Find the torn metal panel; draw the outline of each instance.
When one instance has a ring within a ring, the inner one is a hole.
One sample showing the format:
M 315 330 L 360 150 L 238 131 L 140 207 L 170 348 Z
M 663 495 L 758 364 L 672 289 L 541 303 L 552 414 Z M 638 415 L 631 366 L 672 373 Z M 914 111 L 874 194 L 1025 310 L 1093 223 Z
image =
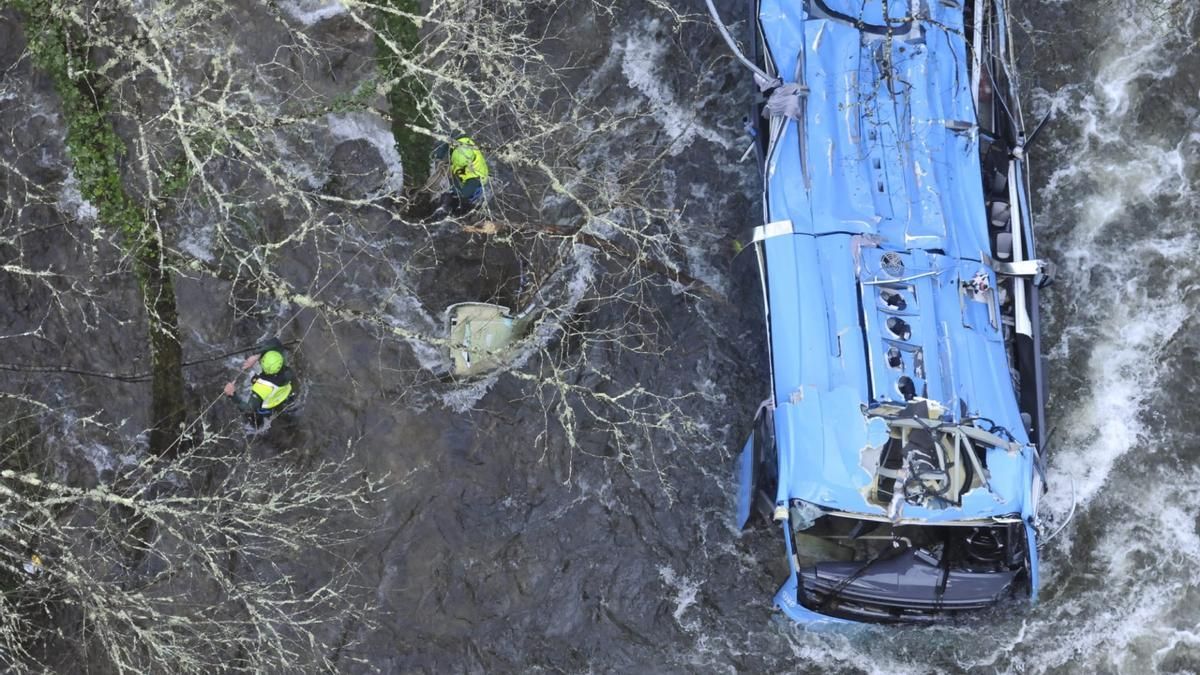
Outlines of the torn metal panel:
M 1022 136 L 1007 72 L 1005 8 L 999 0 L 940 1 L 914 0 L 757 0 L 754 26 L 761 66 L 782 83 L 758 108 L 770 121 L 760 125 L 765 178 L 763 223 L 753 236 L 766 312 L 772 389 L 771 448 L 755 467 L 766 515 L 783 524 L 793 563 L 784 610 L 800 621 L 833 614 L 863 620 L 925 620 L 945 607 L 975 608 L 1036 580 L 1036 554 L 1023 529 L 1033 516 L 1037 496 L 1031 493 L 1043 424 L 1040 365 L 1030 319 L 1037 311 L 1029 303 L 1050 266 L 1035 259 L 1020 146 Z M 891 574 L 913 580 L 886 590 L 877 581 Z

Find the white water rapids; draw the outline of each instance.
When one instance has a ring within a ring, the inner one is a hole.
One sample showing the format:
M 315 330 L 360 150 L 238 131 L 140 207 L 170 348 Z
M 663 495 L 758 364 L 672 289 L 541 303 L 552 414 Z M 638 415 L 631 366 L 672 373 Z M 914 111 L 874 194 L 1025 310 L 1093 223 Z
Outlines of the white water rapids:
M 696 651 L 678 658 L 687 668 L 732 672 L 761 669 L 812 672 L 915 673 L 936 672 L 1107 673 L 1200 672 L 1200 497 L 1196 496 L 1200 439 L 1194 431 L 1196 338 L 1191 336 L 1197 305 L 1200 126 L 1200 60 L 1196 54 L 1198 1 L 1156 4 L 1123 0 L 1087 5 L 1047 0 L 1014 6 L 1027 109 L 1040 114 L 1053 107 L 1055 119 L 1031 153 L 1040 254 L 1058 262 L 1059 281 L 1042 295 L 1044 346 L 1050 365 L 1050 426 L 1056 427 L 1049 459 L 1050 488 L 1041 512 L 1055 530 L 1072 508 L 1072 482 L 1078 509 L 1073 521 L 1043 549 L 1039 605 L 931 628 L 864 627 L 846 631 L 806 632 L 777 617 L 763 625 L 708 623 L 696 631 Z M 744 536 L 737 552 L 751 548 L 756 561 L 740 565 L 735 574 L 764 574 L 766 556 L 783 556 L 772 537 Z M 724 580 L 710 577 L 700 584 L 709 593 Z M 679 586 L 679 593 L 694 599 L 695 588 Z M 767 595 L 745 601 L 769 603 Z
M 1194 362 L 1171 357 L 1191 340 L 1196 308 L 1199 129 L 1196 43 L 1198 2 L 1179 3 L 1169 11 L 1145 2 L 1018 4 L 1016 14 L 1026 15 L 1016 40 L 1032 41 L 1033 48 L 1023 50 L 1023 76 L 1036 111 L 1056 110 L 1054 126 L 1032 151 L 1037 226 L 1042 255 L 1058 261 L 1058 283 L 1043 294 L 1044 346 L 1051 363 L 1049 424 L 1057 428 L 1049 461 L 1050 488 L 1042 512 L 1062 520 L 1070 508 L 1074 481 L 1079 505 L 1074 521 L 1043 550 L 1041 602 L 1026 613 L 1012 612 L 970 621 L 966 627 L 868 628 L 852 635 L 809 634 L 781 627 L 799 662 L 823 664 L 839 671 L 882 673 L 946 671 L 1049 673 L 1109 673 L 1196 672 L 1200 669 L 1200 556 L 1197 437 L 1189 425 L 1195 405 L 1180 404 L 1196 391 Z M 1066 25 L 1038 24 L 1039 16 L 1070 22 Z M 1057 80 L 1065 84 L 1051 92 L 1038 84 Z
M 1101 673 L 1200 672 L 1200 466 L 1200 435 L 1194 433 L 1200 336 L 1194 335 L 1198 285 L 1200 113 L 1200 0 L 1019 0 L 1014 32 L 1030 125 L 1049 108 L 1057 115 L 1031 152 L 1039 253 L 1058 262 L 1059 281 L 1042 295 L 1044 342 L 1050 365 L 1050 427 L 1055 427 L 1043 513 L 1057 529 L 1077 496 L 1076 518 L 1042 551 L 1041 602 L 929 628 L 865 626 L 842 631 L 808 632 L 783 619 L 770 603 L 786 564 L 777 530 L 733 531 L 733 457 L 763 389 L 731 346 L 749 342 L 762 326 L 740 321 L 730 305 L 670 297 L 659 307 L 663 358 L 602 362 L 596 368 L 670 393 L 697 393 L 697 446 L 654 448 L 654 473 L 610 459 L 602 437 L 595 456 L 567 457 L 533 445 L 545 414 L 509 376 L 450 390 L 393 391 L 396 362 L 436 371 L 442 353 L 412 341 L 411 353 L 348 325 L 335 335 L 318 323 L 304 335 L 305 387 L 337 405 L 309 405 L 296 423 L 314 446 L 342 447 L 347 433 L 373 469 L 397 478 L 379 519 L 377 540 L 364 544 L 362 579 L 378 604 L 374 625 L 361 629 L 359 657 L 381 672 L 860 673 Z M 579 100 L 629 115 L 611 145 L 596 143 L 570 158 L 602 175 L 635 148 L 664 156 L 663 195 L 682 223 L 668 235 L 686 272 L 723 291 L 734 287 L 728 271 L 733 239 L 759 216 L 759 178 L 752 162 L 737 163 L 748 143 L 740 123 L 753 91 L 746 74 L 732 62 L 697 2 L 668 2 L 683 18 L 640 0 L 611 16 L 594 16 L 595 30 L 562 30 L 563 42 L 580 51 Z M 386 224 L 360 234 L 381 262 L 373 272 L 357 257 L 353 294 L 386 296 L 395 326 L 423 336 L 439 330 L 443 303 L 423 305 L 413 298 L 419 270 L 461 266 L 427 282 L 458 301 L 478 269 L 467 256 L 411 265 L 404 232 Z M 290 0 L 279 4 L 300 31 L 337 18 L 353 2 Z M 573 308 L 603 266 L 582 255 L 566 276 L 567 304 Z M 126 460 L 121 454 L 80 438 L 80 454 L 99 475 Z M 331 116 L 329 134 L 380 143 L 380 128 Z M 202 223 L 187 231 L 179 247 L 200 259 L 211 257 L 212 230 Z M 193 339 L 215 351 L 234 338 L 195 320 Z M 320 181 L 321 162 L 300 156 L 295 179 Z M 87 217 L 89 207 L 66 183 L 62 210 Z M 745 0 L 719 2 L 738 33 Z M 219 378 L 197 374 L 195 386 L 207 392 Z M 141 409 L 117 400 L 113 409 Z

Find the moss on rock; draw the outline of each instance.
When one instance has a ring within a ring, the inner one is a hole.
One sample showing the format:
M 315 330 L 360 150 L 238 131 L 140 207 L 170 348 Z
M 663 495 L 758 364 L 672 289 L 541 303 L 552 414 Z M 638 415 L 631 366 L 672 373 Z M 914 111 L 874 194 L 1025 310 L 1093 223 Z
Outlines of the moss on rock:
M 396 141 L 396 146 L 404 165 L 406 184 L 412 189 L 419 188 L 428 179 L 429 157 L 435 142 L 428 134 L 413 127 L 431 128 L 428 102 L 429 90 L 425 83 L 409 69 L 405 67 L 404 60 L 418 58 L 419 52 L 420 33 L 418 24 L 406 16 L 380 9 L 377 13 L 376 25 L 381 57 L 381 68 L 384 80 L 393 83 L 387 95 L 392 117 L 392 131 Z M 407 15 L 420 16 L 422 11 L 418 0 L 385 0 L 385 6 Z M 385 40 L 399 46 L 405 52 L 398 55 L 385 45 Z

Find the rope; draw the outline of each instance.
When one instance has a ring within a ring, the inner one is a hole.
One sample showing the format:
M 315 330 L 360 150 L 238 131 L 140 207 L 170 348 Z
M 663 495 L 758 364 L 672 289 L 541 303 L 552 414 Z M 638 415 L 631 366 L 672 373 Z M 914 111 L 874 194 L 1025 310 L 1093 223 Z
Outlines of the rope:
M 0 363 L 0 370 L 15 372 L 59 373 L 103 378 L 130 383 L 143 382 L 152 378 L 154 372 L 148 371 L 130 374 L 80 369 L 69 366 L 44 366 L 4 363 Z M 256 350 L 258 345 L 232 350 L 204 358 L 183 362 L 180 367 L 185 368 Z M 296 344 L 298 340 L 284 342 L 285 347 Z
M 348 268 L 369 246 L 371 242 L 363 242 L 348 262 L 346 262 L 310 297 L 314 300 L 326 290 L 340 276 L 345 272 Z M 272 332 L 276 335 L 280 334 L 305 310 L 301 308 L 295 312 L 280 326 Z M 213 406 L 218 401 L 226 396 L 223 391 L 195 420 L 201 419 Z M 236 385 L 247 374 L 248 368 L 243 366 L 233 381 Z M 296 339 L 283 343 L 284 346 L 293 347 L 302 343 L 304 338 Z M 231 353 L 241 353 L 247 351 L 257 350 L 260 346 L 257 346 Z M 180 439 L 190 429 L 192 424 L 180 434 Z

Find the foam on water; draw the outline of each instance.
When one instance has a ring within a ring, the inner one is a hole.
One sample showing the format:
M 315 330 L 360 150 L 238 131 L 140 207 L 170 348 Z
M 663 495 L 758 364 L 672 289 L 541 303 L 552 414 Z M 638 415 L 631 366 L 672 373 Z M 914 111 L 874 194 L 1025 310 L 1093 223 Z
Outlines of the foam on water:
M 1162 27 L 1141 25 L 1153 20 L 1134 8 L 1125 8 L 1133 14 L 1115 28 L 1121 33 L 1113 44 L 1136 45 L 1132 50 L 1112 49 L 1098 69 L 1090 91 L 1081 86 L 1059 94 L 1073 99 L 1073 105 L 1055 105 L 1069 112 L 1071 125 L 1080 130 L 1080 138 L 1070 138 L 1051 154 L 1057 159 L 1054 171 L 1040 199 L 1043 204 L 1070 204 L 1077 218 L 1058 245 L 1061 285 L 1050 293 L 1067 293 L 1069 312 L 1060 344 L 1050 349 L 1054 358 L 1065 358 L 1075 349 L 1089 347 L 1083 396 L 1068 409 L 1052 411 L 1052 417 L 1062 420 L 1066 437 L 1049 462 L 1056 473 L 1077 477 L 1081 504 L 1087 504 L 1104 486 L 1117 459 L 1146 440 L 1145 407 L 1163 373 L 1157 351 L 1187 322 L 1190 312 L 1181 300 L 1187 276 L 1171 272 L 1189 268 L 1197 240 L 1191 230 L 1169 238 L 1145 238 L 1130 244 L 1113 231 L 1131 226 L 1132 210 L 1166 196 L 1181 207 L 1198 202 L 1186 173 L 1189 158 L 1195 156 L 1196 142 L 1190 138 L 1174 143 L 1155 143 L 1139 125 L 1138 82 L 1168 77 L 1175 71 L 1168 61 L 1172 46 Z M 1047 500 L 1054 510 L 1066 509 L 1070 491 L 1058 489 Z M 1149 279 L 1144 266 L 1149 259 L 1167 268 L 1162 278 Z
M 675 606 L 672 615 L 677 623 L 684 625 L 684 614 L 691 606 L 695 605 L 700 586 L 699 582 L 687 576 L 680 575 L 670 566 L 663 565 L 658 567 L 659 577 L 674 593 L 673 601 Z
M 214 236 L 216 232 L 215 224 L 207 214 L 196 213 L 191 227 L 182 230 L 178 246 L 181 251 L 199 260 L 210 263 L 214 262 L 216 258 L 212 249 Z
M 1174 241 L 1151 240 L 1140 242 L 1122 254 L 1112 253 L 1107 261 L 1084 258 L 1069 275 L 1080 275 L 1079 283 L 1087 285 L 1087 277 L 1100 267 L 1111 273 L 1112 286 L 1104 286 L 1110 302 L 1101 295 L 1085 302 L 1076 311 L 1091 320 L 1066 327 L 1056 357 L 1065 357 L 1072 350 L 1091 345 L 1084 372 L 1087 384 L 1080 399 L 1071 406 L 1055 412 L 1054 417 L 1064 426 L 1065 436 L 1050 460 L 1055 473 L 1076 477 L 1080 504 L 1087 505 L 1104 487 L 1116 460 L 1146 440 L 1145 405 L 1155 392 L 1155 384 L 1164 373 L 1158 351 L 1188 320 L 1189 310 L 1179 299 L 1183 293 L 1179 279 L 1169 276 L 1165 286 L 1138 277 L 1124 278 L 1124 272 L 1136 259 L 1151 260 L 1159 256 L 1179 260 L 1195 245 L 1192 237 Z M 1062 512 L 1067 507 L 1068 491 L 1059 488 L 1047 498 L 1054 509 Z
M 274 147 L 276 155 L 276 166 L 282 169 L 287 177 L 311 190 L 320 190 L 330 179 L 324 171 L 319 171 L 318 167 L 311 161 L 311 156 L 302 148 L 294 148 L 291 144 L 295 141 L 284 134 L 277 134 L 270 137 L 269 141 Z
M 82 196 L 78 180 L 70 166 L 67 167 L 67 178 L 63 181 L 57 204 L 58 208 L 65 214 L 73 216 L 77 220 L 83 222 L 95 222 L 99 215 L 98 208 Z
M 376 114 L 365 112 L 354 112 L 350 113 L 332 113 L 327 116 L 330 131 L 334 138 L 340 141 L 360 139 L 366 140 L 378 151 L 388 170 L 388 176 L 379 192 L 383 194 L 396 194 L 402 191 L 404 174 L 402 160 L 396 148 L 396 141 L 386 122 Z
M 655 36 L 660 26 L 658 20 L 650 20 L 636 30 L 617 34 L 606 67 L 618 64 L 630 87 L 639 92 L 649 101 L 651 112 L 661 128 L 668 136 L 671 155 L 677 155 L 684 151 L 695 137 L 703 138 L 727 149 L 732 147 L 730 139 L 720 132 L 707 126 L 698 118 L 697 107 L 691 100 L 680 101 L 669 84 L 666 53 L 670 43 L 662 37 Z
M 1038 107 L 1053 106 L 1058 113 L 1056 145 L 1033 148 L 1034 169 L 1053 172 L 1037 197 L 1040 253 L 1059 262 L 1059 282 L 1042 296 L 1055 328 L 1044 344 L 1055 372 L 1069 372 L 1071 381 L 1051 381 L 1050 421 L 1059 427 L 1049 459 L 1050 491 L 1042 509 L 1061 518 L 1071 508 L 1071 478 L 1077 482 L 1079 513 L 1074 522 L 1042 551 L 1041 602 L 1030 610 L 1013 609 L 951 625 L 920 629 L 867 627 L 824 633 L 807 632 L 785 621 L 747 627 L 754 637 L 732 631 L 707 631 L 680 661 L 712 668 L 758 655 L 768 663 L 833 672 L 1085 672 L 1146 673 L 1196 654 L 1198 617 L 1191 590 L 1200 583 L 1195 561 L 1200 557 L 1200 503 L 1194 492 L 1200 470 L 1175 463 L 1138 461 L 1139 456 L 1161 458 L 1171 431 L 1161 429 L 1151 405 L 1171 374 L 1160 358 L 1167 341 L 1188 326 L 1192 313 L 1183 299 L 1194 284 L 1195 251 L 1200 242 L 1193 225 L 1200 203 L 1191 179 L 1200 150 L 1200 132 L 1173 133 L 1149 121 L 1143 95 L 1149 86 L 1182 74 L 1176 55 L 1196 39 L 1187 35 L 1200 2 L 1189 0 L 1175 13 L 1150 12 L 1141 2 L 1108 3 L 1103 13 L 1077 8 L 1083 31 L 1107 36 L 1103 48 L 1075 64 L 1078 82 L 1054 93 L 1034 92 Z M 1145 213 L 1175 214 L 1175 222 L 1148 223 Z M 718 552 L 726 564 L 736 567 L 737 558 Z M 1195 106 L 1194 92 L 1188 92 L 1187 106 Z
M 110 447 L 96 442 L 86 443 L 81 442 L 77 447 L 82 456 L 92 465 L 98 477 L 103 477 L 114 470 L 136 465 L 140 459 L 132 453 L 117 454 Z
M 305 25 L 312 25 L 332 17 L 345 13 L 348 9 L 338 0 L 284 0 L 278 4 L 289 16 Z
M 439 319 L 429 314 L 414 293 L 395 293 L 389 299 L 390 311 L 386 319 L 394 326 L 422 335 L 434 336 L 443 332 L 443 327 Z M 440 347 L 418 339 L 405 339 L 421 367 L 433 373 L 447 372 L 451 363 Z
M 1114 503 L 1134 499 L 1156 507 L 1143 513 L 1130 513 L 1125 509 L 1113 507 L 1107 511 L 1101 532 L 1090 549 L 1091 564 L 1081 551 L 1074 575 L 1094 574 L 1091 594 L 1074 593 L 1053 604 L 1031 628 L 1029 637 L 1037 649 L 1025 658 L 1036 673 L 1067 665 L 1082 672 L 1148 672 L 1154 654 L 1180 630 L 1194 627 L 1194 609 L 1184 605 L 1187 591 L 1199 581 L 1193 561 L 1200 550 L 1196 529 L 1200 506 L 1191 496 L 1191 485 L 1200 478 L 1200 471 L 1161 470 L 1135 476 L 1138 485 L 1113 488 Z M 1163 542 L 1160 533 L 1172 533 L 1167 542 Z M 1177 616 L 1181 606 L 1185 615 Z

